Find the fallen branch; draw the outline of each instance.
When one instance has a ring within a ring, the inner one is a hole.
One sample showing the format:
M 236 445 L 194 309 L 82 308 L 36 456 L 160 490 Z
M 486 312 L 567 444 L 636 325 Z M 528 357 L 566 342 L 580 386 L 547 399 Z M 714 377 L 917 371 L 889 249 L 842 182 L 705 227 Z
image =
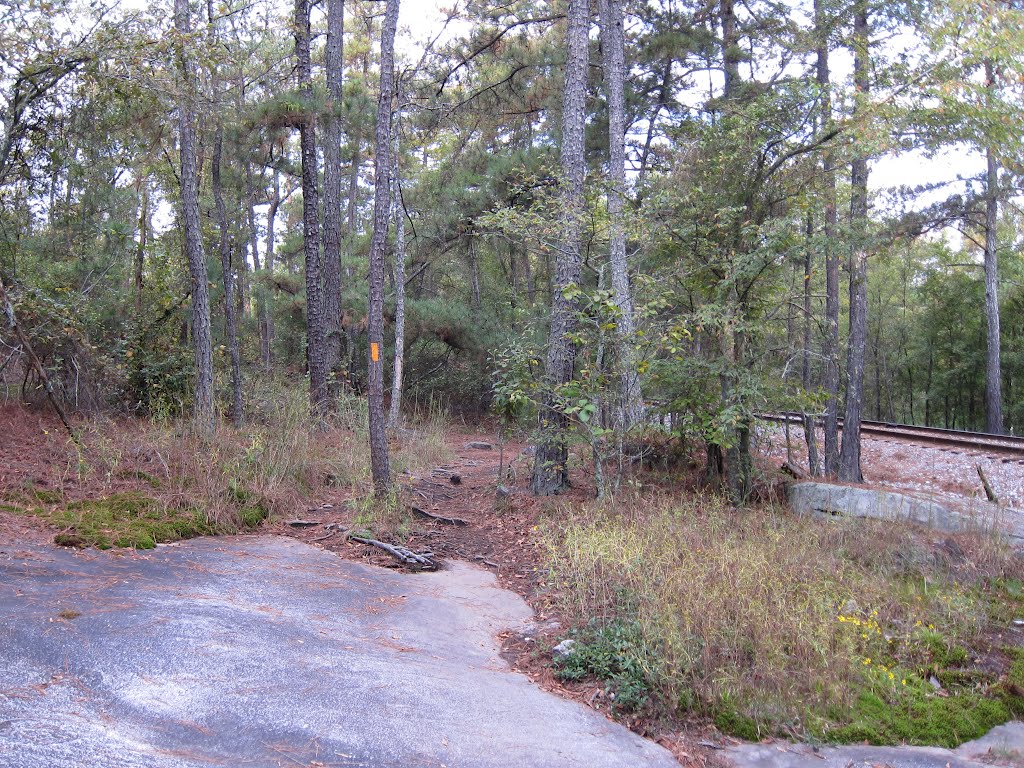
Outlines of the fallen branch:
M 998 504 L 999 500 L 992 487 L 981 465 L 977 463 L 976 469 L 983 486 L 984 490 L 989 501 Z
M 422 509 L 412 505 L 411 509 L 413 513 L 443 524 L 457 526 L 465 526 L 469 524 L 466 520 L 459 518 L 441 516 Z
M 453 470 L 445 468 L 436 468 L 431 471 L 432 476 L 438 476 L 447 478 L 452 485 L 460 485 L 462 480 L 460 475 Z
M 335 523 L 332 523 L 325 526 L 326 534 L 322 536 L 316 537 L 310 540 L 312 542 L 318 542 L 323 541 L 333 536 L 337 533 L 347 533 L 349 529 Z
M 431 558 L 431 553 L 416 553 L 404 547 L 389 544 L 373 539 L 354 536 L 349 536 L 349 540 L 382 549 L 403 563 L 410 565 L 415 565 L 430 570 L 436 570 L 438 566 Z
M 312 527 L 320 525 L 321 523 L 317 521 L 306 520 L 300 519 L 294 519 L 286 522 L 287 526 L 299 528 L 306 527 Z

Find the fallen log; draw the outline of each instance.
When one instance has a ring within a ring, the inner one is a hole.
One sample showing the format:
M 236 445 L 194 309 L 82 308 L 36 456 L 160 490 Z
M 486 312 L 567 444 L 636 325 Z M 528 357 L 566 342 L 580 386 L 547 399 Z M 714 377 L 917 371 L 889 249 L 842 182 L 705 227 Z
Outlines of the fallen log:
M 286 524 L 291 527 L 300 528 L 317 526 L 322 524 L 318 521 L 307 520 L 301 519 L 288 520 Z
M 390 544 L 369 538 L 354 536 L 349 536 L 350 540 L 381 549 L 405 564 L 417 566 L 426 570 L 434 570 L 438 568 L 437 563 L 431 559 L 432 553 L 416 553 L 404 547 Z
M 435 514 L 412 505 L 411 511 L 415 514 L 443 524 L 457 526 L 464 526 L 469 525 L 467 521 L 461 518 L 447 517 Z

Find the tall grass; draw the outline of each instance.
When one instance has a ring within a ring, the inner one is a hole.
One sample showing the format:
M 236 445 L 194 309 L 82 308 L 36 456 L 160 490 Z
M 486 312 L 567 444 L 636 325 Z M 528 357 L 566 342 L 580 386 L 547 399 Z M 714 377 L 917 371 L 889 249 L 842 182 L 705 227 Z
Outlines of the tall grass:
M 241 430 L 222 423 L 211 435 L 197 430 L 188 419 L 155 419 L 147 421 L 92 420 L 82 431 L 83 447 L 69 463 L 69 472 L 114 486 L 127 477 L 140 475 L 151 479 L 152 493 L 170 503 L 198 507 L 219 530 L 236 530 L 255 516 L 294 515 L 314 500 L 327 496 L 360 497 L 371 492 L 366 400 L 352 396 L 343 397 L 326 430 L 311 428 L 307 395 L 302 388 L 263 385 L 249 397 L 249 421 Z M 438 413 L 428 413 L 414 422 L 414 429 L 402 430 L 392 443 L 392 463 L 395 471 L 419 471 L 450 459 L 445 423 Z
M 550 580 L 566 612 L 581 625 L 628 625 L 636 630 L 640 647 L 631 651 L 644 669 L 644 681 L 670 709 L 696 710 L 714 716 L 741 714 L 766 728 L 788 732 L 826 728 L 825 720 L 839 721 L 872 679 L 903 686 L 903 678 L 879 660 L 900 657 L 909 665 L 925 630 L 951 642 L 969 642 L 985 623 L 985 609 L 970 584 L 961 584 L 905 526 L 864 520 L 823 522 L 767 511 L 742 512 L 729 508 L 718 498 L 709 496 L 567 510 L 543 530 Z M 989 545 L 983 545 L 993 576 L 1013 567 L 1010 553 L 993 554 Z

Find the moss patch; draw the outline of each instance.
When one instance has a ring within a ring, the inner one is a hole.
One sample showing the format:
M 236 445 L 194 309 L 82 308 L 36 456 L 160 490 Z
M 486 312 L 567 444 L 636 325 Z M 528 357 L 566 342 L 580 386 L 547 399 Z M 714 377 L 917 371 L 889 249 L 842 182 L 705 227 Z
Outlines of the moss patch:
M 162 481 L 150 473 L 140 470 L 128 470 L 120 473 L 120 476 L 126 479 L 136 479 L 144 482 L 154 489 L 158 489 L 162 487 Z
M 153 548 L 158 543 L 216 533 L 214 528 L 200 511 L 193 508 L 180 509 L 167 507 L 159 501 L 133 492 L 114 495 L 100 499 L 75 502 L 54 511 L 35 510 L 35 514 L 66 530 L 55 538 L 58 544 L 73 546 L 89 546 L 98 548 L 125 547 L 144 549 Z
M 714 718 L 714 725 L 725 734 L 748 741 L 759 741 L 763 734 L 756 721 L 752 718 L 742 714 L 733 709 L 723 709 Z
M 942 696 L 927 683 L 918 681 L 893 696 L 885 696 L 875 692 L 863 692 L 854 705 L 852 720 L 846 726 L 827 730 L 821 735 L 828 740 L 839 743 L 864 742 L 877 745 L 899 743 L 918 745 L 933 745 L 953 748 L 964 742 L 981 737 L 992 728 L 1011 719 L 1011 713 L 1004 702 L 978 693 L 965 692 Z
M 264 499 L 251 490 L 233 480 L 229 483 L 226 493 L 227 497 L 236 506 L 241 526 L 248 528 L 254 528 L 270 516 L 270 510 Z
M 59 491 L 37 488 L 30 491 L 30 496 L 37 501 L 46 504 L 60 504 L 63 500 L 63 496 Z

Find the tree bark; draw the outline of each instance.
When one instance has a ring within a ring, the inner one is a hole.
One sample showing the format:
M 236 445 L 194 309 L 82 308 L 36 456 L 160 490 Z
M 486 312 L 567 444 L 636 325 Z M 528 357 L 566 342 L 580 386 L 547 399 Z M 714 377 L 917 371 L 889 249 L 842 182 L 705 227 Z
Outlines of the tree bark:
M 626 71 L 622 0 L 599 0 L 604 74 L 607 91 L 609 123 L 609 159 L 607 204 L 610 222 L 610 272 L 614 299 L 619 312 L 617 323 L 621 390 L 619 399 L 618 418 L 620 430 L 626 431 L 642 420 L 643 406 L 636 352 L 636 328 L 631 290 L 629 283 L 623 210 L 626 191 L 625 160 L 625 146 L 626 122 L 624 85 Z
M 273 195 L 269 202 L 265 246 L 264 267 L 267 279 L 272 279 L 275 260 L 275 230 L 277 212 L 281 202 L 279 173 L 275 168 L 272 183 Z M 268 291 L 265 296 L 261 317 L 260 329 L 261 333 L 261 350 L 264 369 L 269 373 L 273 363 L 272 344 L 274 337 L 273 315 L 271 311 L 271 303 L 272 293 Z
M 806 394 L 813 388 L 812 373 L 812 332 L 813 328 L 812 289 L 813 251 L 811 239 L 813 235 L 813 219 L 808 215 L 806 232 L 807 238 L 807 246 L 804 253 L 803 284 L 803 327 L 802 350 L 802 386 Z M 802 419 L 808 453 L 809 474 L 813 477 L 820 474 L 815 416 L 805 412 Z
M 138 226 L 139 236 L 134 263 L 134 302 L 136 318 L 141 315 L 142 307 L 142 299 L 144 283 L 144 270 L 145 252 L 147 245 L 149 226 L 149 188 L 148 179 L 142 178 L 142 184 Z
M 470 238 L 467 256 L 471 290 L 470 305 L 474 315 L 478 315 L 482 308 L 482 300 L 480 274 L 476 242 L 476 237 L 475 235 Z
M 296 0 L 294 15 L 297 83 L 305 114 L 299 128 L 302 172 L 303 212 L 303 229 L 307 315 L 307 363 L 309 371 L 311 416 L 314 423 L 322 428 L 328 409 L 327 374 L 328 366 L 325 344 L 325 329 L 319 227 L 319 202 L 317 156 L 311 75 L 309 0 Z
M 405 332 L 405 291 L 406 273 L 405 212 L 402 200 L 400 164 L 400 117 L 396 117 L 394 132 L 392 168 L 392 206 L 395 218 L 395 233 L 394 266 L 395 290 L 394 349 L 391 399 L 388 423 L 389 428 L 393 430 L 401 425 L 401 408 L 403 387 Z
M 719 8 L 722 33 L 722 55 L 724 74 L 724 94 L 726 98 L 731 97 L 740 81 L 739 72 L 740 53 L 738 41 L 737 24 L 734 4 L 734 0 L 720 0 Z
M 399 9 L 399 0 L 387 0 L 381 44 L 380 86 L 375 133 L 375 182 L 374 219 L 370 253 L 368 337 L 368 387 L 371 470 L 375 492 L 382 496 L 390 492 L 392 485 L 389 462 L 386 421 L 383 404 L 383 368 L 385 259 L 391 210 L 390 189 L 390 152 L 392 109 L 394 90 L 394 45 Z
M 851 233 L 849 330 L 847 360 L 847 383 L 842 440 L 840 452 L 839 479 L 848 482 L 862 482 L 860 430 L 863 412 L 865 358 L 867 339 L 867 266 L 868 158 L 862 155 L 852 161 L 851 179 L 850 228 Z M 858 0 L 854 21 L 854 81 L 857 92 L 858 111 L 864 108 L 870 87 L 869 74 L 869 35 L 868 8 L 865 0 Z
M 1000 310 L 998 296 L 998 241 L 997 237 L 999 168 L 993 148 L 990 144 L 986 149 L 986 232 L 984 254 L 985 292 L 985 309 L 987 330 L 986 379 L 986 428 L 989 433 L 1001 435 L 1004 431 L 1002 410 Z M 995 88 L 995 73 L 992 61 L 988 59 L 985 63 L 986 86 L 990 89 Z
M 331 408 L 336 408 L 344 377 L 341 365 L 342 336 L 341 315 L 341 260 L 343 175 L 341 165 L 341 121 L 340 114 L 343 104 L 343 68 L 344 0 L 327 0 L 327 37 L 325 55 L 328 103 L 324 121 L 324 285 L 325 351 L 329 372 L 328 390 L 329 394 L 328 403 Z
M 231 247 L 229 239 L 227 214 L 223 194 L 221 172 L 223 141 L 223 126 L 218 124 L 215 131 L 213 154 L 211 163 L 212 187 L 219 231 L 219 247 L 224 293 L 225 328 L 231 362 L 232 380 L 232 403 L 230 411 L 230 417 L 236 428 L 242 426 L 243 412 L 242 385 L 236 311 L 233 292 L 234 288 Z
M 352 147 L 352 154 L 349 171 L 349 184 L 347 200 L 347 212 L 345 222 L 345 234 L 347 243 L 351 243 L 357 227 L 357 207 L 359 191 L 359 175 L 362 162 L 362 148 L 363 134 L 361 121 L 356 120 L 355 129 L 350 136 L 350 143 Z M 355 370 L 355 354 L 357 335 L 357 326 L 351 322 L 348 327 L 343 329 L 346 340 L 344 356 L 342 367 L 346 374 L 350 387 L 354 380 Z M 346 267 L 346 278 L 352 281 L 353 273 L 351 267 Z M 368 66 L 364 55 L 362 71 L 365 79 Z
M 533 494 L 550 496 L 563 490 L 569 485 L 568 465 L 567 420 L 558 405 L 558 389 L 572 379 L 575 359 L 575 346 L 569 336 L 576 327 L 576 302 L 564 296 L 564 287 L 579 284 L 582 267 L 581 239 L 585 207 L 584 184 L 585 176 L 584 135 L 588 69 L 590 12 L 589 0 L 569 0 L 561 145 L 561 166 L 563 190 L 562 241 L 557 253 L 552 293 L 548 350 L 545 367 L 545 397 L 540 413 L 540 431 L 531 483 Z
M 833 478 L 838 472 L 840 454 L 838 423 L 839 395 L 839 317 L 840 313 L 839 290 L 839 258 L 835 243 L 838 226 L 838 218 L 836 198 L 835 160 L 831 150 L 826 149 L 823 156 L 824 238 L 823 244 L 826 284 L 825 327 L 823 343 L 824 372 L 823 381 L 826 396 L 824 442 L 824 473 Z M 822 0 L 815 0 L 814 7 L 816 32 L 818 43 L 816 54 L 816 77 L 820 92 L 822 116 L 820 130 L 831 131 L 832 111 L 829 59 L 829 36 Z
M 208 273 L 203 247 L 199 205 L 199 188 L 195 126 L 195 66 L 185 38 L 191 33 L 191 20 L 188 0 L 174 0 L 174 23 L 177 34 L 182 38 L 179 54 L 179 67 L 182 90 L 179 111 L 180 183 L 185 250 L 190 272 L 192 304 L 191 321 L 196 370 L 194 413 L 197 425 L 207 433 L 213 432 L 215 424 L 213 388 L 212 341 L 209 300 Z

